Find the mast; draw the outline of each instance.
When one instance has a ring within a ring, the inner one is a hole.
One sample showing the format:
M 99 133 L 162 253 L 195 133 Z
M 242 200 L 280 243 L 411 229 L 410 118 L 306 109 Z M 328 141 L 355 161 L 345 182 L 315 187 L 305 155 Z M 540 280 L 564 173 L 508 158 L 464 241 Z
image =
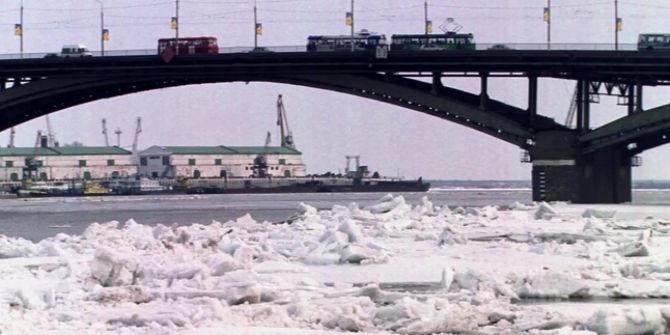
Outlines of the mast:
M 11 127 L 10 132 L 10 137 L 8 147 L 10 148 L 14 148 L 15 146 L 15 136 L 16 132 L 14 127 Z
M 140 133 L 142 132 L 141 121 L 141 117 L 137 117 L 137 120 L 135 134 L 132 146 L 132 150 L 134 156 L 135 154 L 136 156 L 137 152 L 138 138 Z
M 53 130 L 52 125 L 50 121 L 49 115 L 46 115 L 47 133 L 48 142 L 47 142 L 49 147 L 56 147 L 57 143 L 55 138 L 55 134 Z
M 106 123 L 106 119 L 104 117 L 102 120 L 102 133 L 104 136 L 105 144 L 106 148 L 110 146 L 109 141 L 107 129 Z
M 117 145 L 115 146 L 120 147 L 121 147 L 120 142 L 120 137 L 122 133 L 122 130 L 121 129 L 117 127 L 116 131 L 115 129 L 115 133 L 117 136 Z
M 286 114 L 281 94 L 279 94 L 277 102 L 277 113 L 278 115 L 277 124 L 280 128 L 280 138 L 281 146 L 284 147 L 295 148 L 295 144 L 293 140 L 292 132 L 290 131 Z

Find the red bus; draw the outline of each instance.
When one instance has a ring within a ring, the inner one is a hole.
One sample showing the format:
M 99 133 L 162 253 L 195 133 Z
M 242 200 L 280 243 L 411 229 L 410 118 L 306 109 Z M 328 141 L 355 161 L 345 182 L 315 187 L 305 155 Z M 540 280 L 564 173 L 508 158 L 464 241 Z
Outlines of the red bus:
M 216 37 L 187 37 L 178 39 L 178 50 L 180 55 L 195 54 L 215 54 L 219 52 L 217 41 Z M 175 46 L 175 38 L 162 38 L 158 40 L 158 55 L 163 54 L 167 49 L 171 49 L 175 54 L 177 50 Z

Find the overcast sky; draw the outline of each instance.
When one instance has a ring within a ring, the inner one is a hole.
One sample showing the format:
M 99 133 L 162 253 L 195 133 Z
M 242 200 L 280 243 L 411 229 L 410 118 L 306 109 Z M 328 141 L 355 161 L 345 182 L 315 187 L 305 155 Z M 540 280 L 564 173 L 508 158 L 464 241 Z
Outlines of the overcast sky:
M 530 165 L 519 163 L 520 149 L 465 127 L 412 111 L 344 94 L 308 88 L 266 83 L 234 83 L 230 84 L 196 85 L 138 93 L 89 103 L 50 114 L 57 138 L 62 143 L 79 141 L 91 146 L 104 144 L 100 122 L 106 117 L 110 133 L 118 127 L 123 131 L 121 146 L 131 145 L 136 116 L 143 118 L 143 132 L 140 136 L 140 149 L 153 145 L 263 145 L 266 130 L 273 132 L 273 145 L 279 144 L 275 106 L 277 94 L 283 94 L 291 129 L 310 173 L 343 170 L 346 155 L 360 154 L 363 163 L 385 175 L 447 179 L 530 179 Z M 545 0 L 429 0 L 429 16 L 436 29 L 449 16 L 463 26 L 462 32 L 473 32 L 477 43 L 542 43 L 546 41 L 546 25 L 541 18 Z M 64 44 L 83 43 L 93 50 L 99 50 L 99 3 L 93 0 L 24 0 L 24 52 L 54 52 Z M 304 45 L 309 34 L 348 34 L 344 19 L 350 0 L 258 0 L 258 17 L 264 28 L 258 43 L 269 46 Z M 155 49 L 158 38 L 175 36 L 169 22 L 175 11 L 174 0 L 104 0 L 106 26 L 111 34 L 106 50 Z M 180 0 L 180 36 L 216 36 L 221 47 L 253 45 L 253 0 Z M 614 0 L 552 0 L 552 43 L 614 43 Z M 423 0 L 356 0 L 356 26 L 386 34 L 423 32 Z M 619 43 L 634 44 L 641 32 L 669 32 L 670 6 L 665 0 L 619 0 L 619 16 L 625 20 Z M 575 82 L 544 79 L 540 81 L 540 112 L 563 124 Z M 19 0 L 0 0 L 0 54 L 19 53 L 19 38 L 14 35 L 14 24 L 19 22 Z M 670 148 L 662 147 L 643 153 L 643 167 L 634 168 L 634 179 L 670 179 Z M 526 80 L 493 79 L 489 85 L 492 98 L 527 108 Z M 616 97 L 601 97 L 601 103 L 592 107 L 593 126 L 603 124 L 625 115 L 625 108 L 616 106 Z M 38 129 L 46 129 L 44 117 L 17 126 L 17 146 L 32 146 Z M 650 108 L 667 103 L 668 88 L 656 88 L 645 91 L 645 107 Z M 446 79 L 445 84 L 478 94 L 479 85 L 476 80 Z M 0 132 L 0 146 L 7 146 L 10 131 Z

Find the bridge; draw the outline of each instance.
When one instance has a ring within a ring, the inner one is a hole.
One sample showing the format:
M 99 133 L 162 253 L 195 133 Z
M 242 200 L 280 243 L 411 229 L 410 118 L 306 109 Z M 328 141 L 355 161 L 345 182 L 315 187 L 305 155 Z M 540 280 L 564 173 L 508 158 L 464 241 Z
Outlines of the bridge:
M 570 47 L 552 46 L 552 50 L 526 49 L 435 51 L 391 51 L 385 59 L 366 52 L 305 52 L 303 47 L 268 49 L 256 53 L 244 48 L 222 49 L 220 54 L 182 55 L 169 59 L 157 55 L 155 50 L 106 52 L 104 57 L 60 58 L 43 58 L 44 54 L 10 55 L 0 56 L 0 131 L 50 113 L 87 102 L 143 91 L 185 85 L 241 81 L 246 82 L 274 82 L 312 87 L 345 93 L 399 106 L 463 125 L 517 146 L 528 153 L 526 160 L 533 163 L 533 200 L 564 200 L 582 203 L 617 203 L 631 201 L 631 168 L 634 156 L 642 151 L 667 143 L 670 137 L 670 105 L 644 110 L 642 98 L 643 86 L 670 85 L 670 52 L 625 50 L 616 51 L 598 47 L 583 51 Z M 576 79 L 576 127 L 569 127 L 543 115 L 537 100 L 538 78 Z M 522 109 L 488 97 L 488 81 L 490 77 L 527 78 L 528 105 Z M 597 128 L 590 126 L 590 103 L 599 94 L 617 95 L 625 102 L 629 115 Z M 481 89 L 478 95 L 444 86 L 444 77 L 479 77 Z

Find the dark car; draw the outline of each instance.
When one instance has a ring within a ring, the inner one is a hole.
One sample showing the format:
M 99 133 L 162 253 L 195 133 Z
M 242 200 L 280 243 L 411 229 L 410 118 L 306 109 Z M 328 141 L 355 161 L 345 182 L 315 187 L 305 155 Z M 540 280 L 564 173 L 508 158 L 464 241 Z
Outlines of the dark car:
M 514 49 L 505 44 L 495 44 L 488 48 L 488 50 L 510 50 Z

